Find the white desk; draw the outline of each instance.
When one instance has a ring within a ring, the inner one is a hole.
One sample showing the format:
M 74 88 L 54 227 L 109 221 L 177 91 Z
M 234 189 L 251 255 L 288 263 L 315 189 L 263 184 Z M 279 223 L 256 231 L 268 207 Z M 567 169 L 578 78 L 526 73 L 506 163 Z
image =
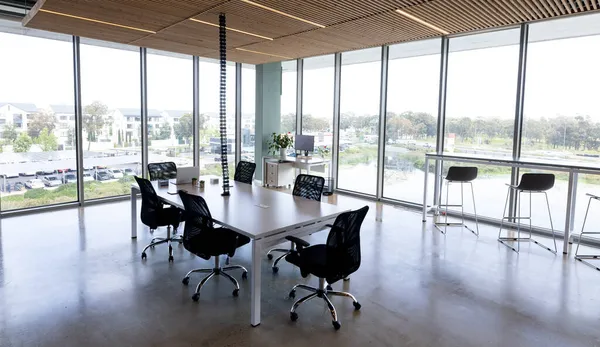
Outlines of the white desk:
M 346 211 L 334 205 L 306 199 L 264 188 L 258 185 L 245 184 L 231 181 L 233 185 L 230 189 L 231 195 L 227 197 L 221 197 L 222 189 L 220 185 L 207 183 L 203 190 L 189 185 L 175 185 L 171 184 L 167 187 L 158 187 L 157 183 L 153 182 L 157 194 L 164 202 L 183 209 L 182 202 L 176 193 L 178 189 L 184 190 L 191 194 L 202 196 L 207 202 L 213 218 L 217 223 L 249 237 L 252 241 L 251 292 L 251 326 L 260 325 L 261 292 L 261 263 L 263 259 L 262 249 L 284 242 L 287 235 L 302 236 L 321 230 L 338 215 Z M 139 187 L 135 184 L 131 186 L 132 238 L 136 237 L 137 223 L 137 205 L 136 196 L 139 192 Z
M 317 166 L 327 166 L 328 170 L 328 177 L 332 177 L 331 170 L 331 164 L 330 160 L 318 157 L 292 157 L 288 156 L 283 158 L 278 156 L 265 156 L 262 160 L 262 185 L 265 186 L 267 181 L 267 169 L 266 171 L 267 162 L 292 163 L 293 167 L 299 170 L 306 170 L 309 175 L 312 167 Z

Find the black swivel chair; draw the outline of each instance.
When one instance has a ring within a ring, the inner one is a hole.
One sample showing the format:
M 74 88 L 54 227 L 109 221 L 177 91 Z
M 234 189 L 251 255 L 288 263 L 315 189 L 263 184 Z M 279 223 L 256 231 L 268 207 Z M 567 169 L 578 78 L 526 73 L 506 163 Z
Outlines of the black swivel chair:
M 477 177 L 478 171 L 478 167 L 463 167 L 453 166 L 448 169 L 448 172 L 445 178 L 446 182 L 446 201 L 445 205 L 440 205 L 440 207 L 445 207 L 445 215 L 444 222 L 435 222 L 434 225 L 441 233 L 446 234 L 447 228 L 448 226 L 453 227 L 463 227 L 479 237 L 479 232 L 473 187 L 472 183 Z M 471 189 L 476 229 L 475 231 L 465 224 L 464 213 L 464 184 L 469 184 Z M 449 203 L 449 192 L 450 184 L 460 184 L 461 194 L 460 192 L 461 203 L 453 205 Z M 461 223 L 452 222 L 448 222 L 448 207 L 461 207 Z M 441 226 L 445 227 L 442 230 Z
M 315 245 L 305 248 L 298 244 L 297 249 L 285 257 L 287 261 L 299 267 L 302 276 L 306 277 L 310 274 L 319 277 L 319 287 L 317 288 L 301 284 L 294 286 L 289 294 L 290 298 L 295 297 L 296 288 L 308 290 L 312 293 L 296 301 L 290 312 L 291 321 L 295 321 L 299 318 L 296 310 L 299 305 L 316 297 L 323 299 L 328 306 L 333 319 L 332 324 L 336 330 L 340 328 L 336 310 L 330 300 L 328 295 L 350 297 L 356 310 L 360 310 L 361 306 L 354 296 L 350 293 L 335 291 L 327 288 L 327 283 L 332 284 L 347 277 L 358 269 L 361 263 L 360 240 L 360 228 L 370 207 L 366 206 L 360 209 L 340 214 L 331 227 L 326 244 Z
M 171 242 L 181 242 L 181 239 L 175 239 L 171 237 L 171 226 L 173 226 L 174 234 L 180 223 L 181 219 L 181 210 L 173 207 L 165 207 L 159 199 L 150 181 L 146 179 L 134 176 L 140 190 L 142 199 L 141 214 L 141 221 L 150 228 L 151 232 L 160 226 L 167 226 L 167 236 L 162 238 L 158 237 L 152 239 L 150 244 L 144 248 L 141 255 L 142 259 L 147 259 L 146 250 L 159 244 L 166 243 L 169 245 L 169 261 L 173 261 L 173 254 Z
M 188 194 L 183 191 L 178 191 L 186 212 L 186 219 L 183 236 L 183 246 L 190 252 L 208 261 L 212 256 L 215 259 L 214 268 L 199 269 L 195 269 L 188 272 L 181 282 L 188 286 L 191 273 L 208 273 L 197 286 L 192 298 L 195 302 L 199 300 L 201 288 L 209 279 L 216 275 L 220 275 L 226 277 L 234 284 L 235 288 L 233 292 L 233 296 L 238 296 L 239 292 L 239 285 L 236 279 L 227 273 L 226 271 L 237 269 L 243 270 L 242 279 L 247 279 L 247 271 L 243 266 L 235 265 L 220 267 L 219 256 L 224 255 L 233 256 L 237 248 L 249 243 L 250 239 L 231 230 L 226 228 L 215 228 L 210 212 L 205 200 L 199 196 Z
M 255 163 L 244 161 L 240 161 L 237 166 L 235 170 L 234 180 L 238 182 L 249 184 L 253 184 L 253 178 L 256 167 Z
M 530 241 L 555 254 L 557 253 L 557 248 L 556 241 L 548 199 L 546 191 L 554 187 L 555 177 L 553 174 L 532 173 L 526 173 L 521 176 L 520 184 L 516 186 L 508 184 L 508 190 L 502 219 L 498 236 L 498 241 L 510 248 L 519 254 L 521 241 Z M 532 238 L 532 224 L 531 220 L 532 202 L 532 193 L 539 193 L 544 194 L 547 206 L 554 246 L 554 250 L 540 243 Z M 517 221 L 517 237 L 502 237 L 502 233 L 503 221 L 513 219 Z M 506 211 L 511 190 L 517 194 L 517 216 L 507 216 Z M 529 193 L 529 216 L 521 217 L 521 193 Z M 529 236 L 521 238 L 521 220 L 529 220 Z M 508 244 L 509 240 L 517 243 L 517 247 Z
M 149 176 L 151 181 L 160 180 L 166 180 L 173 179 L 177 178 L 177 168 L 175 162 L 166 162 L 162 163 L 149 163 L 147 167 L 148 167 Z
M 301 197 L 312 200 L 320 201 L 325 182 L 323 177 L 301 174 L 297 176 L 294 186 L 292 195 Z M 298 244 L 303 247 L 307 247 L 311 244 L 303 240 L 293 236 L 289 236 L 285 238 L 291 242 L 290 249 L 283 249 L 275 248 L 268 251 L 267 256 L 269 260 L 273 259 L 272 252 L 283 252 L 283 254 L 277 258 L 273 264 L 272 269 L 273 273 L 277 273 L 279 269 L 277 265 L 281 259 L 282 259 L 291 252 L 295 250 L 294 245 Z

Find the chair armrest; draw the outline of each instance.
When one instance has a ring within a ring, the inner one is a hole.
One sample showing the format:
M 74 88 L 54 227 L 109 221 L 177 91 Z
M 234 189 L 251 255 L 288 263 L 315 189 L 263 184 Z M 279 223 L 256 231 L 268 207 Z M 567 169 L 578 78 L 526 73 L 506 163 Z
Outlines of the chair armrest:
M 507 183 L 505 183 L 506 186 L 512 189 L 515 189 L 519 186 L 509 184 Z
M 333 225 L 331 224 L 326 224 L 325 227 L 332 228 L 333 228 Z
M 291 236 L 287 236 L 284 238 L 294 243 L 298 246 L 302 247 L 306 247 L 311 246 L 309 245 L 311 244 L 306 241 L 297 237 Z

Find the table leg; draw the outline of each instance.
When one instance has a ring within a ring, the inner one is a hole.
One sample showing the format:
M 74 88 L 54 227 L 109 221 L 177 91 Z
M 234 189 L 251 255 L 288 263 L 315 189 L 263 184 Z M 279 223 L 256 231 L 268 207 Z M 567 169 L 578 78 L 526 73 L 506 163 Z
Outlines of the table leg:
M 131 238 L 137 238 L 137 190 L 133 188 L 131 188 Z
M 426 222 L 427 204 L 428 184 L 428 175 L 429 159 L 426 155 L 425 160 L 424 183 L 423 198 L 423 200 L 422 222 Z
M 261 268 L 262 246 L 260 241 L 254 240 L 252 242 L 252 257 L 251 278 L 251 315 L 250 322 L 253 327 L 255 327 L 259 325 L 261 321 Z
M 267 184 L 266 182 L 267 180 L 266 165 L 266 159 L 267 158 L 263 157 L 262 162 L 262 185 L 264 188 Z
M 569 175 L 568 185 L 567 206 L 565 220 L 565 224 L 563 246 L 563 253 L 568 255 L 568 249 L 570 236 L 570 232 L 572 229 L 572 224 L 573 220 L 571 215 L 574 214 L 575 200 L 575 181 L 577 178 L 577 173 L 570 170 Z

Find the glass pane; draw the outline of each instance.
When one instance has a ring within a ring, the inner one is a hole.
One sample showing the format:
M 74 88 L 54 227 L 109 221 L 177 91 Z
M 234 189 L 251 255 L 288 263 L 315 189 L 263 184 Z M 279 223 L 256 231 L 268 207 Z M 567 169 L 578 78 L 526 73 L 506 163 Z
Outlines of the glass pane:
M 295 59 L 291 61 L 282 62 L 282 79 L 281 102 L 281 127 L 280 129 L 281 133 L 285 133 L 289 132 L 295 135 L 296 123 L 297 77 L 297 63 Z
M 204 125 L 200 130 L 199 138 L 201 155 L 200 168 L 202 174 L 222 175 L 220 141 L 220 104 L 219 100 L 220 84 L 220 68 L 217 60 L 202 59 L 199 64 L 200 82 L 199 90 L 200 116 Z M 226 123 L 229 172 L 232 179 L 236 163 L 235 162 L 235 63 L 228 63 L 226 70 L 227 77 L 226 90 Z
M 243 64 L 242 67 L 242 122 L 241 145 L 242 149 L 241 160 L 252 162 L 255 162 L 255 99 L 256 77 L 256 71 L 254 65 Z
M 596 68 L 579 69 L 556 68 L 572 61 L 575 67 L 600 60 L 600 14 L 589 15 L 530 24 L 524 111 L 522 149 L 522 157 L 533 157 L 558 160 L 597 162 L 600 155 L 600 108 L 597 101 L 597 97 L 600 86 L 600 71 Z M 575 213 L 575 231 L 580 232 L 588 201 L 585 193 L 600 194 L 599 175 L 579 175 Z M 564 222 L 566 194 L 568 175 L 556 173 L 556 182 L 554 190 L 562 190 L 563 194 L 557 199 L 549 198 L 556 228 L 564 229 Z M 598 207 L 592 202 L 591 213 L 586 224 L 590 229 L 600 221 L 600 214 L 594 212 Z M 545 204 L 534 205 L 534 209 L 540 213 L 545 213 Z M 547 226 L 547 223 L 537 223 L 533 221 L 535 225 Z
M 450 40 L 448 64 L 445 145 L 444 150 L 449 152 L 468 153 L 475 155 L 489 155 L 512 156 L 516 94 L 519 53 L 519 29 L 511 29 L 455 38 Z M 475 193 L 482 201 L 477 207 L 479 215 L 500 219 L 506 195 L 505 183 L 510 183 L 511 167 L 480 166 Z
M 129 194 L 133 175 L 141 174 L 141 122 L 140 99 L 140 57 L 139 48 L 111 43 L 111 44 L 90 40 L 83 40 L 80 47 L 81 61 L 81 92 L 83 108 L 83 148 L 85 176 L 85 199 L 92 199 Z
M 0 185 L 1 207 L 2 211 L 77 201 L 75 145 L 75 121 L 73 101 L 73 68 L 72 47 L 69 36 L 56 35 L 60 40 L 47 39 L 31 36 L 0 33 Z M 39 52 L 53 52 L 42 57 Z M 36 31 L 27 31 L 31 35 L 35 35 Z
M 385 197 L 417 203 L 422 203 L 423 196 L 424 164 L 425 153 L 435 151 L 436 141 L 440 69 L 440 57 L 441 43 L 439 39 L 395 45 L 389 48 L 388 78 L 385 152 L 384 185 L 383 193 Z M 428 180 L 430 196 L 433 196 L 434 175 L 432 171 Z
M 342 53 L 340 112 L 340 120 L 338 184 L 339 188 L 367 194 L 376 195 L 377 174 L 380 90 L 381 60 L 381 47 L 363 50 Z
M 450 40 L 448 64 L 446 116 L 445 151 L 452 152 L 504 155 L 512 156 L 512 147 L 514 130 L 515 103 L 518 69 L 519 47 L 519 29 L 513 29 L 454 38 Z
M 191 56 L 170 53 L 154 50 L 147 50 L 148 128 L 149 154 L 148 163 L 174 161 L 178 167 L 193 166 L 193 128 L 192 124 L 193 104 L 193 65 Z
M 333 141 L 333 108 L 334 86 L 334 55 L 323 56 L 315 57 L 305 59 L 303 64 L 303 91 L 302 124 L 302 134 L 315 136 L 315 147 L 323 151 L 329 151 L 329 153 L 323 153 L 326 158 L 331 159 L 331 148 Z M 325 173 L 320 173 L 315 171 L 314 175 L 325 175 Z

